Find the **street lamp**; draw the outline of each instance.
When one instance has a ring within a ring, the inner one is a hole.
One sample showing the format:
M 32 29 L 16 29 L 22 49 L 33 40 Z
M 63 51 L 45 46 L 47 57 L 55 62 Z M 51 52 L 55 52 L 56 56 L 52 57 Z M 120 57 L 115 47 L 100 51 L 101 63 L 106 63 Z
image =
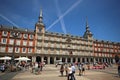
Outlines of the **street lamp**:
M 14 39 L 13 50 L 11 61 L 11 71 L 15 70 L 14 69 L 13 67 L 15 64 L 14 58 L 15 56 L 15 51 L 16 39 L 19 35 L 21 33 L 17 32 L 12 32 L 11 34 Z
M 68 47 L 69 49 L 70 45 L 71 39 L 69 35 L 68 34 L 68 38 L 66 40 L 68 44 L 67 48 Z M 69 54 L 72 54 L 72 52 L 73 51 L 69 50 Z

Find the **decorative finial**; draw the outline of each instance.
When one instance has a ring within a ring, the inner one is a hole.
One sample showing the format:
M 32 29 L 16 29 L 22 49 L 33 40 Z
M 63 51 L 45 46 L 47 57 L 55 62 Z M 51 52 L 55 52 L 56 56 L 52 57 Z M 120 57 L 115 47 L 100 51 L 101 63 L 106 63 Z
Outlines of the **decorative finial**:
M 40 17 L 43 17 L 42 11 L 42 7 L 40 10 Z
M 86 28 L 89 27 L 88 22 L 88 17 L 86 15 Z

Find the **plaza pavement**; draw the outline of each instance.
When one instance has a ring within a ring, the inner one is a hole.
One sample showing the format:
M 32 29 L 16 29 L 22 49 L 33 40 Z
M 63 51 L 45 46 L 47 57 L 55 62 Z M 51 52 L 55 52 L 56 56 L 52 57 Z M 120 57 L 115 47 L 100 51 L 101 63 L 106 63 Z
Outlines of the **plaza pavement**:
M 26 71 L 10 72 L 0 73 L 0 80 L 67 80 L 67 77 L 63 76 L 62 78 L 60 75 L 59 69 L 60 67 L 59 65 L 56 69 L 55 65 L 47 65 L 43 68 L 43 72 L 42 70 L 41 74 L 37 75 L 38 74 L 31 73 L 31 70 Z M 108 68 L 104 70 L 86 70 L 86 71 L 85 75 L 81 76 L 78 76 L 78 70 L 76 70 L 76 75 L 75 73 L 76 80 L 120 80 L 120 78 L 117 77 L 117 71 L 116 67 L 110 67 L 112 68 Z

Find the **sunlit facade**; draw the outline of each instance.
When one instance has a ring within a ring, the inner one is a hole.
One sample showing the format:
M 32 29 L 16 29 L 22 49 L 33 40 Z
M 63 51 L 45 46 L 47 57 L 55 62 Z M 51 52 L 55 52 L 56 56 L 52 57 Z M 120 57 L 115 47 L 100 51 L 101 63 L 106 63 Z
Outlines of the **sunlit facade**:
M 38 62 L 44 61 L 48 64 L 54 64 L 56 60 L 60 60 L 63 62 L 70 62 L 68 63 L 77 62 L 85 62 L 83 63 L 91 62 L 89 63 L 98 62 L 105 62 L 114 63 L 114 57 L 117 53 L 118 56 L 120 53 L 120 43 L 111 42 L 107 41 L 103 41 L 95 40 L 93 37 L 93 35 L 89 29 L 88 23 L 86 20 L 86 30 L 83 36 L 75 36 L 71 34 L 66 34 L 51 32 L 46 31 L 43 21 L 42 10 L 41 12 L 38 21 L 35 25 L 35 30 L 31 31 L 30 31 L 26 29 L 22 29 L 14 27 L 9 27 L 2 25 L 0 27 L 0 56 L 12 56 L 14 52 L 14 55 L 15 57 L 26 56 L 32 59 L 30 60 L 33 62 L 37 61 Z M 20 34 L 16 37 L 13 36 L 13 32 L 19 33 Z

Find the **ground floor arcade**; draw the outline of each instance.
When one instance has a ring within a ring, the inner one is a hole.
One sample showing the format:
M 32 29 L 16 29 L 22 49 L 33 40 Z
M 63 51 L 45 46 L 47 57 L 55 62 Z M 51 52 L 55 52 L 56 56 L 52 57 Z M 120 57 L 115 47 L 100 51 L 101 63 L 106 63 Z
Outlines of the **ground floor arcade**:
M 38 55 L 36 56 L 32 56 L 32 62 L 36 62 L 34 61 L 40 62 L 45 61 L 46 64 L 55 64 L 57 60 L 61 60 L 62 62 L 69 63 L 81 62 L 84 63 L 90 63 L 101 62 L 101 63 L 105 62 L 110 63 L 114 63 L 114 58 L 104 57 L 106 58 L 100 57 L 86 56 L 77 56 L 73 55 L 71 56 L 65 55 L 67 56 L 63 55 L 52 55 L 48 56 L 44 55 L 45 56 Z
M 110 57 L 99 57 L 89 56 L 85 56 L 71 55 L 62 55 L 48 54 L 14 54 L 14 58 L 17 58 L 21 56 L 27 57 L 31 59 L 31 62 L 42 62 L 43 61 L 47 64 L 55 64 L 56 62 L 56 60 L 61 60 L 62 62 L 69 63 L 80 62 L 85 63 L 89 63 L 102 62 L 102 63 L 105 62 L 110 63 L 114 63 L 115 62 L 114 58 Z M 0 54 L 0 56 L 12 56 L 12 54 L 8 54 L 4 53 L 5 54 Z

